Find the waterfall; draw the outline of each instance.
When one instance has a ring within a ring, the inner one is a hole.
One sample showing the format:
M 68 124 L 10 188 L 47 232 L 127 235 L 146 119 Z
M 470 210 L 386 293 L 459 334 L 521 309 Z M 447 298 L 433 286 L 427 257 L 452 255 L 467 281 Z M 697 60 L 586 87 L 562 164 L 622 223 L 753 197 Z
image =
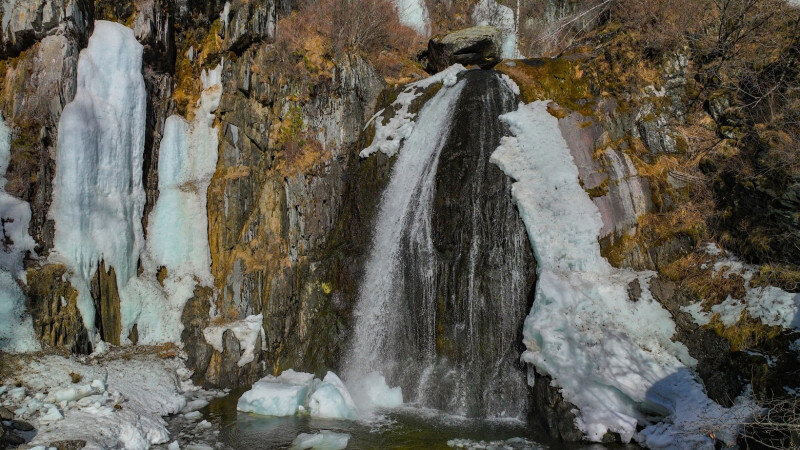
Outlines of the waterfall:
M 350 383 L 367 373 L 378 370 L 391 384 L 402 386 L 405 401 L 459 415 L 478 417 L 522 417 L 527 407 L 525 378 L 519 361 L 522 323 L 527 311 L 527 300 L 532 283 L 533 259 L 522 222 L 508 197 L 509 181 L 488 159 L 506 129 L 497 117 L 515 108 L 516 97 L 495 71 L 463 71 L 455 85 L 443 87 L 419 112 L 413 131 L 402 144 L 374 221 L 372 244 L 359 290 L 353 333 L 343 366 Z

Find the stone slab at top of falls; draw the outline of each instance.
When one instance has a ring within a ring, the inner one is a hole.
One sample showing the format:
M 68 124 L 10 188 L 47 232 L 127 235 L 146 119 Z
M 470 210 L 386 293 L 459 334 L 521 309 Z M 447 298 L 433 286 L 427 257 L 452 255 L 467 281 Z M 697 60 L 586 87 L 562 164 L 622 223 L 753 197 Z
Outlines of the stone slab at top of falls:
M 453 414 L 477 417 L 524 417 L 528 395 L 523 367 L 519 364 L 521 329 L 535 275 L 533 256 L 519 215 L 508 194 L 510 180 L 488 159 L 507 129 L 497 116 L 514 108 L 517 95 L 499 73 L 455 67 L 408 87 L 396 99 L 393 119 L 386 120 L 376 113 L 376 138 L 368 149 L 361 152 L 363 158 L 378 150 L 397 155 L 388 184 L 383 193 L 372 228 L 372 244 L 359 290 L 353 334 L 343 365 L 347 382 L 375 370 L 386 376 L 389 385 L 402 387 L 405 401 Z M 407 104 L 440 81 L 441 88 L 416 115 L 408 112 Z

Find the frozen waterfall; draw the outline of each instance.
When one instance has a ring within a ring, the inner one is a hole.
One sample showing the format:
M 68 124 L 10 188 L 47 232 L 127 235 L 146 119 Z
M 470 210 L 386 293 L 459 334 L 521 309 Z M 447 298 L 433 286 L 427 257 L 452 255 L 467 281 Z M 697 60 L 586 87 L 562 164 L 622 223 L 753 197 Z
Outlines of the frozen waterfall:
M 53 184 L 53 200 L 49 214 L 55 222 L 54 259 L 61 260 L 74 270 L 73 283 L 79 291 L 78 305 L 86 327 L 93 334 L 95 313 L 88 285 L 100 261 L 115 269 L 118 285 L 125 285 L 131 277 L 136 276 L 137 264 L 144 242 L 141 220 L 145 202 L 142 176 L 146 107 L 145 85 L 141 72 L 143 46 L 137 42 L 132 29 L 113 22 L 97 21 L 87 47 L 81 51 L 78 63 L 77 88 L 74 100 L 65 107 L 59 123 L 55 178 Z

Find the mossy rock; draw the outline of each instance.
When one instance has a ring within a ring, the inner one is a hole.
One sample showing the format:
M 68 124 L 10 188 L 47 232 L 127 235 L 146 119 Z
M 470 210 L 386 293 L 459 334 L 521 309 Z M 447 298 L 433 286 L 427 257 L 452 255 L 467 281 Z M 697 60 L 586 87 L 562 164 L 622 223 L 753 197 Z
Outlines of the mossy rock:
M 526 103 L 538 100 L 553 100 L 563 107 L 579 112 L 585 116 L 590 117 L 594 116 L 592 96 L 589 85 L 584 78 L 584 73 L 578 61 L 570 60 L 565 58 L 541 59 L 507 61 L 498 65 L 495 69 L 507 75 L 519 86 L 522 99 Z

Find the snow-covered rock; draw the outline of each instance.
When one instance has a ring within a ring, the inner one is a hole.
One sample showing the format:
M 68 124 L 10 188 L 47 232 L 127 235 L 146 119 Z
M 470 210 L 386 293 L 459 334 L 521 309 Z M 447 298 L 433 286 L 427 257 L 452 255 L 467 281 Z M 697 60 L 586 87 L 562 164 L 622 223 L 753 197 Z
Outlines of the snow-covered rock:
M 225 324 L 206 327 L 203 331 L 204 336 L 207 342 L 219 352 L 223 352 L 223 335 L 226 330 L 231 330 L 239 341 L 240 347 L 243 351 L 237 365 L 241 367 L 251 362 L 255 359 L 255 348 L 259 340 L 262 341 L 262 349 L 265 346 L 264 341 L 265 338 L 262 330 L 263 322 L 263 314 L 249 316 L 244 319 Z
M 85 440 L 88 448 L 149 448 L 153 445 L 169 442 L 169 432 L 162 416 L 179 413 L 187 404 L 187 398 L 207 397 L 212 395 L 192 385 L 189 377 L 191 373 L 184 368 L 179 360 L 159 358 L 155 355 L 138 352 L 115 354 L 115 349 L 97 359 L 91 358 L 81 360 L 53 355 L 26 359 L 12 379 L 0 380 L 5 385 L 21 380 L 24 386 L 12 390 L 0 398 L 0 404 L 14 411 L 16 416 L 36 426 L 37 432 L 29 444 L 34 446 L 62 440 Z M 78 376 L 82 381 L 74 384 L 73 376 Z
M 732 326 L 739 322 L 745 309 L 752 318 L 760 320 L 763 324 L 771 326 L 780 326 L 786 329 L 800 329 L 800 293 L 788 292 L 774 286 L 757 286 L 752 284 L 753 279 L 757 274 L 760 267 L 750 264 L 746 264 L 734 256 L 725 253 L 713 243 L 708 243 L 705 248 L 706 254 L 713 259 L 713 272 L 723 277 L 739 276 L 743 280 L 745 293 L 744 298 L 740 299 L 729 297 L 721 303 L 713 306 L 706 312 L 700 302 L 685 306 L 681 309 L 692 315 L 695 322 L 701 325 L 707 324 L 715 317 L 724 325 L 728 327 Z
M 416 125 L 416 114 L 409 110 L 412 103 L 424 93 L 425 89 L 436 83 L 441 82 L 446 86 L 454 86 L 457 80 L 457 74 L 466 69 L 462 65 L 455 64 L 432 76 L 408 85 L 397 97 L 391 107 L 394 111 L 393 116 L 386 122 L 383 117 L 385 109 L 380 110 L 370 119 L 365 127 L 374 123 L 375 129 L 375 135 L 370 146 L 362 150 L 358 155 L 362 158 L 366 158 L 376 152 L 380 151 L 390 157 L 396 154 L 404 140 L 411 135 Z

